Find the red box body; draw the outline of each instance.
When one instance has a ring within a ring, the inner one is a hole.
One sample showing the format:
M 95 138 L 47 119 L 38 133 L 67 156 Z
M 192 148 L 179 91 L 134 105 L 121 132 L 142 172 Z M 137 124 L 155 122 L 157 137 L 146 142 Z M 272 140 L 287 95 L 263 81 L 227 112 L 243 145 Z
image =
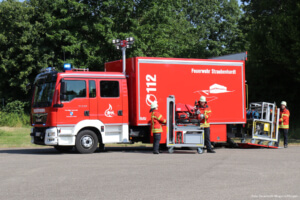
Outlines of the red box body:
M 134 126 L 149 126 L 151 120 L 149 111 L 151 102 L 157 99 L 160 113 L 165 117 L 167 109 L 166 104 L 166 100 L 169 95 L 174 95 L 177 103 L 189 104 L 194 105 L 195 100 L 199 100 L 200 96 L 206 96 L 208 104 L 211 107 L 212 113 L 210 120 L 211 126 L 211 141 L 222 142 L 226 141 L 226 124 L 246 123 L 245 72 L 245 61 L 239 61 L 197 59 L 163 58 L 138 57 L 126 59 L 126 72 L 128 88 L 129 118 L 129 125 Z M 110 62 L 105 64 L 105 70 L 108 72 L 122 72 L 122 60 Z M 165 134 L 162 134 L 162 143 L 165 143 Z

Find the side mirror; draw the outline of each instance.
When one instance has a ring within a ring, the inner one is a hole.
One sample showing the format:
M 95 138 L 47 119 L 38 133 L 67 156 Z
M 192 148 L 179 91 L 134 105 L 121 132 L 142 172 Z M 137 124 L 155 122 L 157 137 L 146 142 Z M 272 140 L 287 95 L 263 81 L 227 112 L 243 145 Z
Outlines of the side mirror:
M 66 93 L 67 89 L 67 83 L 66 82 L 62 80 L 61 82 L 60 95 L 60 100 L 63 101 L 67 99 Z

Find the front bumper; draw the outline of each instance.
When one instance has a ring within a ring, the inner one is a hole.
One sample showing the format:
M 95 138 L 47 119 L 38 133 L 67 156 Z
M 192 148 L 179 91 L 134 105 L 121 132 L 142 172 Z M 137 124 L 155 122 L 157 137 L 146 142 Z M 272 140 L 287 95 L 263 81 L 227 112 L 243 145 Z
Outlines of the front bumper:
M 53 127 L 35 127 L 31 129 L 30 137 L 31 135 L 31 143 L 39 145 L 49 145 L 54 146 L 58 145 L 65 146 L 74 146 L 76 137 L 73 133 L 73 127 L 65 127 L 61 128 Z
M 53 146 L 58 145 L 58 131 L 56 127 L 43 128 L 39 128 L 35 127 L 36 128 L 32 128 L 31 131 L 30 135 L 31 137 L 31 141 L 33 144 L 44 145 L 51 145 Z

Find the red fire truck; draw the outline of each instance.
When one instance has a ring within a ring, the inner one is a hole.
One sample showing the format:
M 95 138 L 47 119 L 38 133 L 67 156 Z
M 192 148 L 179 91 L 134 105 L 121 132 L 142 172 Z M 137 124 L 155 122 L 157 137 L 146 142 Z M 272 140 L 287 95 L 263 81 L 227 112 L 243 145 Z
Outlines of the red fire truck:
M 47 68 L 37 76 L 34 82 L 34 93 L 32 101 L 32 107 L 31 122 L 33 127 L 31 133 L 32 143 L 36 144 L 53 146 L 60 151 L 70 150 L 75 146 L 80 153 L 93 153 L 99 144 L 100 148 L 109 143 L 130 143 L 140 141 L 147 143 L 152 143 L 152 135 L 150 127 L 150 105 L 153 101 L 157 101 L 159 105 L 159 110 L 165 117 L 167 113 L 167 97 L 174 95 L 178 103 L 194 105 L 195 100 L 199 100 L 200 96 L 206 96 L 207 101 L 212 110 L 211 123 L 211 142 L 226 142 L 227 138 L 226 125 L 231 124 L 246 124 L 246 118 L 245 61 L 230 60 L 196 59 L 166 58 L 136 57 L 126 59 L 126 69 L 123 73 L 122 60 L 105 63 L 105 72 L 93 72 L 85 70 L 70 69 L 63 72 L 58 72 L 51 68 Z M 166 127 L 161 140 L 162 144 L 166 143 Z

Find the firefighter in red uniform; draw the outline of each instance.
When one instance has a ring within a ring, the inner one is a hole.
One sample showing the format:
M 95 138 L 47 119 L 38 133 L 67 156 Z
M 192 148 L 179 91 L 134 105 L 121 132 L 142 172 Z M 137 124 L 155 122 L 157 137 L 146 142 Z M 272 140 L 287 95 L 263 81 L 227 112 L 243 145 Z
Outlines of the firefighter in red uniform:
M 211 115 L 211 110 L 209 106 L 207 105 L 206 98 L 205 96 L 201 96 L 200 99 L 200 100 L 197 105 L 198 109 L 200 112 L 199 117 L 201 121 L 200 122 L 200 127 L 203 127 L 204 129 L 205 140 L 205 144 L 207 149 L 207 153 L 215 153 L 215 151 L 211 149 L 210 134 L 210 128 L 209 119 Z
M 287 103 L 284 101 L 282 101 L 281 104 L 279 120 L 279 129 L 278 140 L 275 146 L 279 146 L 280 136 L 282 133 L 284 137 L 284 148 L 287 148 L 288 146 L 288 139 L 289 121 L 290 113 L 288 109 L 285 107 L 287 107 Z
M 164 124 L 166 123 L 166 119 L 158 112 L 158 105 L 156 101 L 152 103 L 151 106 L 150 112 L 152 113 L 151 116 L 151 127 L 154 139 L 153 142 L 153 154 L 159 154 L 159 146 L 161 138 L 161 134 L 163 130 L 162 129 L 162 124 Z

